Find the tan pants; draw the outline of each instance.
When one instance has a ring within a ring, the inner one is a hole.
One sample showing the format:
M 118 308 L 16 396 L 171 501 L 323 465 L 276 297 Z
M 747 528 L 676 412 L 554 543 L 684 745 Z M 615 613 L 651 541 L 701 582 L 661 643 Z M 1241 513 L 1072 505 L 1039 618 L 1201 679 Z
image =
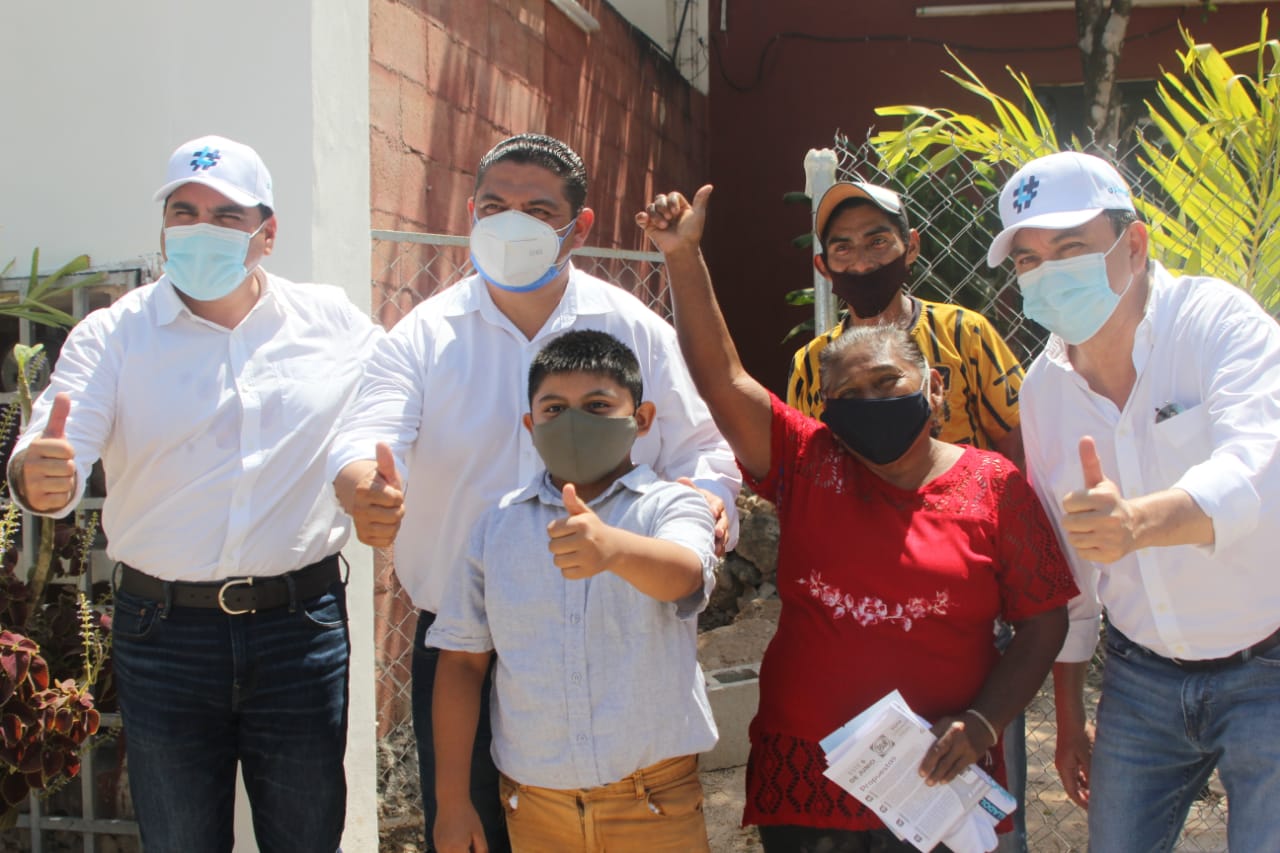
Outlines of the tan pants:
M 696 755 L 669 759 L 642 769 L 623 780 L 597 788 L 561 790 L 522 785 L 502 774 L 499 787 L 513 851 L 525 853 L 709 853 Z

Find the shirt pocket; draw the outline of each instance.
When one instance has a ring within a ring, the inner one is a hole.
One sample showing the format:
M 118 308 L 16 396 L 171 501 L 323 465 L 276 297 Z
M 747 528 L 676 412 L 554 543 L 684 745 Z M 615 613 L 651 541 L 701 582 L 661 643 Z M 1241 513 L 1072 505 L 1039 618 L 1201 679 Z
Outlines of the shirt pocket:
M 1157 476 L 1152 491 L 1171 487 L 1193 466 L 1208 459 L 1212 452 L 1211 425 L 1207 404 L 1201 403 L 1155 424 L 1152 431 L 1153 453 Z

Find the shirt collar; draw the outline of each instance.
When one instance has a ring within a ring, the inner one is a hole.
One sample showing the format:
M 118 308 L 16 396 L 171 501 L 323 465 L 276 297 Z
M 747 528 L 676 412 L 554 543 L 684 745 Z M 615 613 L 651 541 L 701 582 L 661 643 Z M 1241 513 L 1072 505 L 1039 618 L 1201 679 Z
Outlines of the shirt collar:
M 154 307 L 157 326 L 166 326 L 176 321 L 178 317 L 184 314 L 196 322 L 206 322 L 194 314 L 181 298 L 168 275 L 164 274 L 154 285 L 156 289 Z M 257 301 L 246 316 L 252 315 L 260 309 L 268 310 L 265 306 L 271 306 L 274 311 L 279 304 L 276 289 L 272 283 L 273 276 L 260 266 L 256 270 L 262 273 L 262 290 Z
M 605 293 L 596 288 L 582 287 L 582 281 L 590 276 L 578 268 L 569 260 L 569 281 L 553 316 L 556 321 L 547 323 L 550 329 L 562 328 L 572 324 L 579 316 L 610 314 L 613 308 Z M 477 313 L 485 320 L 496 325 L 510 324 L 494 303 L 484 279 L 476 273 L 450 289 L 451 299 L 445 306 L 442 313 L 446 316 L 460 316 L 470 313 Z
M 644 494 L 662 482 L 647 464 L 637 464 L 631 471 L 616 480 L 600 495 L 588 502 L 588 506 L 593 506 L 606 500 L 614 494 L 624 488 L 638 494 Z M 544 470 L 533 481 L 511 496 L 508 503 L 513 504 L 536 499 L 544 505 L 563 508 L 562 491 L 553 484 L 549 473 Z

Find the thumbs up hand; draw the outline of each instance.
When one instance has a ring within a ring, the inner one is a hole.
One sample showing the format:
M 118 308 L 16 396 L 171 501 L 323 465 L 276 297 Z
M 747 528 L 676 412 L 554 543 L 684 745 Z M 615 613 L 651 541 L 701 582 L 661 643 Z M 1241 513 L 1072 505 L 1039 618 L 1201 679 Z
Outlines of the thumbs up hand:
M 404 496 L 402 482 L 395 465 L 394 456 L 388 444 L 380 442 L 375 445 L 375 461 L 363 460 L 350 463 L 342 469 L 334 483 L 339 502 L 353 519 L 358 540 L 373 547 L 388 547 L 393 544 L 404 515 Z
M 1094 439 L 1088 435 L 1080 440 L 1079 451 L 1084 480 L 1084 489 L 1067 494 L 1063 500 L 1064 515 L 1062 524 L 1068 542 L 1082 559 L 1106 563 L 1114 562 L 1136 549 L 1138 536 L 1138 518 L 1131 503 L 1124 499 L 1115 483 L 1105 477 Z
M 697 249 L 702 237 L 710 197 L 713 189 L 711 185 L 704 185 L 696 193 L 691 202 L 678 192 L 656 195 L 654 200 L 635 216 L 635 221 L 657 249 L 665 254 L 682 249 Z
M 71 396 L 63 391 L 54 397 L 47 424 L 40 436 L 31 442 L 20 459 L 15 461 L 21 470 L 18 479 L 21 485 L 22 495 L 30 508 L 38 512 L 49 512 L 66 507 L 74 496 L 77 483 L 74 448 L 65 438 L 65 427 L 71 408 Z
M 607 570 L 609 561 L 613 554 L 613 541 L 616 530 L 602 521 L 578 496 L 574 484 L 566 483 L 563 489 L 562 496 L 568 515 L 564 518 L 555 520 L 548 525 L 549 549 L 553 555 L 555 564 L 566 579 L 575 580 L 588 578 Z

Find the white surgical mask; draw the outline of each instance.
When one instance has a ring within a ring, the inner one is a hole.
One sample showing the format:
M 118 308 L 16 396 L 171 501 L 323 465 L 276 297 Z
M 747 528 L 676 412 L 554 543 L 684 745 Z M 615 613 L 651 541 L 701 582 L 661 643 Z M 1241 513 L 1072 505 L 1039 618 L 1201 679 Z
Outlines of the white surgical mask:
M 526 292 L 540 288 L 556 277 L 569 261 L 557 262 L 564 241 L 572 231 L 576 218 L 563 228 L 563 236 L 545 222 L 517 210 L 507 210 L 476 220 L 473 225 L 470 240 L 471 262 L 481 277 L 498 288 L 513 292 Z
M 1034 269 L 1017 275 L 1023 298 L 1023 311 L 1026 316 L 1060 337 L 1069 345 L 1078 345 L 1095 336 L 1113 313 L 1132 282 L 1132 274 L 1122 291 L 1118 294 L 1111 289 L 1105 259 L 1124 238 L 1123 233 L 1107 252 L 1096 252 L 1059 260 L 1044 261 Z
M 163 267 L 173 285 L 184 294 L 198 301 L 213 301 L 229 295 L 248 277 L 249 271 L 245 265 L 250 242 L 265 226 L 265 221 L 252 233 L 205 223 L 164 228 L 165 258 Z

